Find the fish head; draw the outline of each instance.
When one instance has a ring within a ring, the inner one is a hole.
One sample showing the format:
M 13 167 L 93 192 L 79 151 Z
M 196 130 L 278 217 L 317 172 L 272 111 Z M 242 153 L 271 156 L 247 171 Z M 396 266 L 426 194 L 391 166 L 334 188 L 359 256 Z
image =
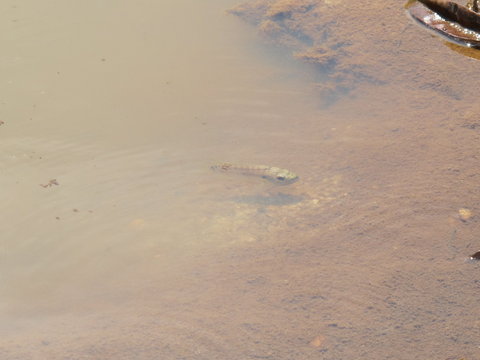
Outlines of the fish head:
M 295 182 L 299 179 L 298 175 L 288 170 L 274 167 L 273 167 L 269 169 L 268 174 L 268 179 L 273 182 L 280 185 L 286 185 L 291 184 Z

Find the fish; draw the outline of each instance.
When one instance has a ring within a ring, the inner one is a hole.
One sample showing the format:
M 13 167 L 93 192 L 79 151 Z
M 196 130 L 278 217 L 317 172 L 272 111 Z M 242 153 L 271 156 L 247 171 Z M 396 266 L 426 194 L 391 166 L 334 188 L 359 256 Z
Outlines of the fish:
M 276 184 L 285 185 L 291 184 L 295 182 L 299 179 L 298 175 L 286 169 L 282 169 L 282 168 L 264 165 L 246 165 L 234 164 L 226 162 L 225 163 L 221 163 L 211 166 L 211 169 L 217 171 L 233 173 L 236 173 L 249 176 L 257 176 Z

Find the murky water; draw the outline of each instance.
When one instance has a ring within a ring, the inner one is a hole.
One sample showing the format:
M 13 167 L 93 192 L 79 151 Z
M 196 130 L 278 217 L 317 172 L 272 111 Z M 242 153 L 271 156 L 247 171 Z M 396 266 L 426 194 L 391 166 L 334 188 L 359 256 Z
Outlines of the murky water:
M 0 140 L 2 235 L 0 245 L 0 359 L 358 359 L 477 358 L 480 344 L 477 264 L 464 260 L 478 249 L 478 128 L 475 74 L 466 82 L 464 72 L 451 66 L 452 58 L 459 62 L 458 69 L 477 66 L 476 60 L 464 57 L 423 34 L 402 15 L 395 32 L 385 33 L 400 54 L 394 65 L 376 64 L 379 75 L 393 73 L 392 82 L 371 80 L 356 84 L 356 89 L 327 97 L 323 83 L 334 77 L 292 58 L 287 50 L 265 44 L 254 28 L 224 11 L 238 2 L 233 0 L 132 2 L 94 1 L 4 2 L 1 13 Z M 258 177 L 210 171 L 210 166 L 222 162 L 276 165 L 298 173 L 300 180 L 284 187 Z M 433 62 L 402 65 L 402 57 L 419 50 L 418 39 L 429 40 L 427 48 L 452 75 L 435 74 Z M 458 209 L 469 208 L 475 216 L 465 221 L 459 220 Z

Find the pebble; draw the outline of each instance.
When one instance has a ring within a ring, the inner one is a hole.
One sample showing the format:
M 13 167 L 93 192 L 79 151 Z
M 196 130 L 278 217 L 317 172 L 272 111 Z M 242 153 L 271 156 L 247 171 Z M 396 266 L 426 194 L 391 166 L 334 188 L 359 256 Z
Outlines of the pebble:
M 460 208 L 458 211 L 459 219 L 464 222 L 466 222 L 467 221 L 473 217 L 473 215 L 472 211 L 466 208 Z

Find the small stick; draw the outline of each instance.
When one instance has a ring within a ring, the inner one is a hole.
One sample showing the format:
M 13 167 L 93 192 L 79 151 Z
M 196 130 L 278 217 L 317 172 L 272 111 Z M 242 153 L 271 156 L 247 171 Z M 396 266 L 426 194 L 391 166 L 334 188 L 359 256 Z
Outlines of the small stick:
M 59 185 L 59 184 L 56 179 L 52 179 L 46 184 L 38 184 L 41 186 L 45 188 L 50 187 L 54 185 Z

